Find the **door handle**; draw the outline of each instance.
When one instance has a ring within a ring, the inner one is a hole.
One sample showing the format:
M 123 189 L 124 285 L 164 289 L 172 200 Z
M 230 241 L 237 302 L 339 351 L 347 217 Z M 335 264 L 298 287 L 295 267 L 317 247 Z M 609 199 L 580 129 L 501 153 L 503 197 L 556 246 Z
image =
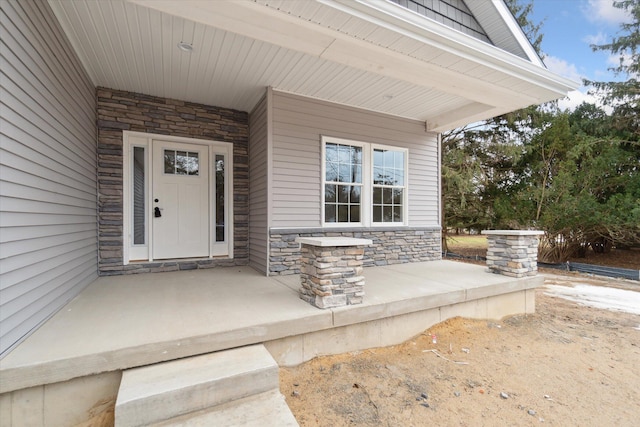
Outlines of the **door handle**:
M 154 217 L 158 218 L 162 216 L 161 211 L 162 210 L 158 207 L 155 207 L 154 210 Z

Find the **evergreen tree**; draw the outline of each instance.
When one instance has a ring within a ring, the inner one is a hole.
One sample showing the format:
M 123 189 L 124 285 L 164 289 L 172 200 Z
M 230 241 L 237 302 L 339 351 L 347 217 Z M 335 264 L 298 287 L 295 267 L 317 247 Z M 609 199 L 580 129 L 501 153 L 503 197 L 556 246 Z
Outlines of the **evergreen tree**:
M 620 58 L 616 66 L 609 68 L 616 76 L 625 78 L 624 80 L 603 82 L 585 80 L 585 84 L 594 86 L 594 93 L 600 97 L 605 105 L 610 106 L 613 110 L 613 124 L 620 138 L 629 141 L 640 142 L 640 6 L 640 0 L 624 0 L 612 2 L 615 7 L 627 11 L 630 20 L 621 24 L 619 35 L 613 38 L 611 42 L 600 45 L 592 45 L 593 51 L 608 51 Z
M 442 236 L 443 250 L 447 250 L 446 238 L 448 229 L 471 229 L 478 231 L 489 228 L 508 227 L 518 227 L 511 218 L 515 208 L 509 201 L 509 190 L 514 179 L 513 167 L 522 149 L 518 145 L 538 115 L 537 107 L 533 106 L 441 134 L 442 148 Z M 533 2 L 523 3 L 519 0 L 504 0 L 509 9 L 536 51 L 540 55 L 543 36 L 541 32 L 542 23 L 536 24 L 530 18 L 533 8 Z
M 592 247 L 596 251 L 604 251 L 614 245 L 618 248 L 640 245 L 640 93 L 638 82 L 640 75 L 640 0 L 615 1 L 615 6 L 628 10 L 631 22 L 621 25 L 621 34 L 610 43 L 595 48 L 621 55 L 621 63 L 612 70 L 627 80 L 616 82 L 589 82 L 603 99 L 611 114 L 593 104 L 582 104 L 572 112 L 560 111 L 556 103 L 529 107 L 442 135 L 443 238 L 448 228 L 481 230 L 487 228 L 534 228 L 546 231 L 541 243 L 541 261 L 561 262 Z M 532 4 L 522 5 L 516 0 L 506 0 L 512 11 L 537 50 L 541 41 L 540 26 L 529 22 Z

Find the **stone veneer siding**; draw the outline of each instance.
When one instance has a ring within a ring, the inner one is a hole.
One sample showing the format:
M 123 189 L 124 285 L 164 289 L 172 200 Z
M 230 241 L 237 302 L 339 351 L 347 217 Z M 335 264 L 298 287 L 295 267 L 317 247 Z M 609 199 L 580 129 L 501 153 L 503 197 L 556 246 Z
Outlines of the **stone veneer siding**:
M 106 275 L 208 268 L 217 266 L 248 265 L 248 187 L 249 183 L 248 156 L 248 113 L 240 111 L 210 106 L 99 87 L 96 91 L 97 105 L 98 157 L 98 209 L 99 275 Z M 234 259 L 211 259 L 176 261 L 139 262 L 123 265 L 123 130 L 220 141 L 233 143 L 234 225 Z
M 297 237 L 347 237 L 371 239 L 373 243 L 365 248 L 363 263 L 363 267 L 379 266 L 414 262 L 438 260 L 442 259 L 441 246 L 441 233 L 440 228 L 426 227 L 406 227 L 401 229 L 378 228 L 356 229 L 285 229 L 270 230 L 269 275 L 288 275 L 300 273 L 300 245 L 295 241 Z
M 301 299 L 319 308 L 330 308 L 363 303 L 365 279 L 363 275 L 364 246 L 317 246 L 301 243 L 301 287 L 299 293 Z

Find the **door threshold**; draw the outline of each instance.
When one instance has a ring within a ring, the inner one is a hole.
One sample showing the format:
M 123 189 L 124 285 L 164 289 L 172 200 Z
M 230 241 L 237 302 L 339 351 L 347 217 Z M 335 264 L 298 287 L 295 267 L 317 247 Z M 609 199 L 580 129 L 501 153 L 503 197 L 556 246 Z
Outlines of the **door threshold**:
M 193 262 L 211 260 L 232 260 L 233 258 L 226 256 L 214 256 L 212 257 L 205 257 L 183 258 L 157 259 L 152 260 L 154 261 L 146 260 L 130 260 L 128 264 L 138 264 L 161 263 L 172 263 Z

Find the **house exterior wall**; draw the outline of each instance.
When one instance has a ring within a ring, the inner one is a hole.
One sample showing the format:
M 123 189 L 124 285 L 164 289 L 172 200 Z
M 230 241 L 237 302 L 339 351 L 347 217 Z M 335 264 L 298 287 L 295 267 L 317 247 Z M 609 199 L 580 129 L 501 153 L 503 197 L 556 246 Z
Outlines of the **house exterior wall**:
M 0 323 L 0 354 L 4 353 L 44 322 L 97 277 L 95 97 L 93 86 L 60 27 L 48 3 L 43 1 L 3 1 L 0 16 L 2 27 L 2 100 L 0 134 L 0 209 L 2 213 L 0 224 Z
M 408 169 L 409 195 L 408 203 L 409 209 L 408 226 L 429 227 L 439 226 L 439 167 L 437 133 L 425 132 L 425 123 L 417 121 L 399 118 L 289 94 L 273 91 L 273 114 L 272 205 L 271 228 L 293 228 L 318 227 L 322 226 L 321 211 L 321 135 L 409 149 Z
M 269 141 L 268 98 L 266 94 L 250 114 L 249 123 L 250 134 L 249 141 L 249 154 L 250 180 L 249 203 L 250 207 L 249 222 L 249 246 L 250 252 L 249 261 L 251 266 L 258 271 L 266 275 L 268 271 L 268 198 L 269 190 L 268 185 Z
M 248 263 L 249 178 L 248 161 L 248 114 L 245 112 L 104 88 L 97 88 L 98 167 L 99 271 L 100 275 L 107 275 L 152 272 L 205 268 L 218 266 L 243 265 Z M 194 261 L 163 261 L 131 263 L 125 266 L 123 260 L 123 134 L 124 130 L 233 143 L 234 259 L 205 259 Z
M 440 259 L 439 172 L 438 143 L 437 133 L 427 132 L 423 123 L 280 92 L 272 91 L 272 137 L 271 181 L 269 229 L 269 274 L 295 274 L 299 272 L 299 245 L 294 241 L 297 236 L 340 236 L 371 238 L 375 244 L 365 252 L 365 266 Z M 378 227 L 323 227 L 321 215 L 321 202 L 322 136 L 327 136 L 408 149 L 408 223 L 403 225 Z

